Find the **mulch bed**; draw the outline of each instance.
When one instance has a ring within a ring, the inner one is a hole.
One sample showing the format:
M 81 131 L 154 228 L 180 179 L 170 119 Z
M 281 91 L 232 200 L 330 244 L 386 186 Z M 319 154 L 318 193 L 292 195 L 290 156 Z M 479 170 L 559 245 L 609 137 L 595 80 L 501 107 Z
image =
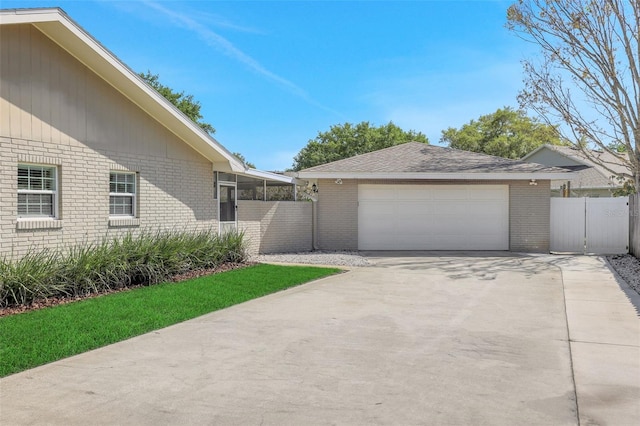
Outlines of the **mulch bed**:
M 34 301 L 28 305 L 24 305 L 4 307 L 0 307 L 0 317 L 12 315 L 54 306 L 66 304 L 78 301 L 102 296 L 110 294 L 123 292 L 146 286 L 144 283 L 139 285 L 131 286 L 115 289 L 111 289 L 96 293 L 79 296 L 70 296 L 52 297 Z M 173 276 L 169 281 L 174 283 L 188 280 L 196 278 L 251 266 L 256 264 L 256 262 L 247 262 L 245 263 L 226 263 L 211 269 L 204 269 L 191 271 Z

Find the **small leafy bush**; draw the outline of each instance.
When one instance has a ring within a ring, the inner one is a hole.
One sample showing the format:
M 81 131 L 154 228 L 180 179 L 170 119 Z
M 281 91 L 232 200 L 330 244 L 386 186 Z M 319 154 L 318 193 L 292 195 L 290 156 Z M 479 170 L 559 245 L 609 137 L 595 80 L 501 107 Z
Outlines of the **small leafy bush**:
M 136 285 L 150 285 L 165 281 L 175 275 L 195 270 L 215 268 L 225 263 L 243 263 L 247 257 L 243 232 L 228 232 L 222 235 L 209 230 L 196 232 L 174 231 L 145 231 L 138 235 L 128 234 L 123 237 L 92 244 L 71 247 L 66 250 L 47 250 L 32 252 L 17 260 L 0 259 L 0 306 L 28 305 L 35 300 L 51 297 L 81 296 Z

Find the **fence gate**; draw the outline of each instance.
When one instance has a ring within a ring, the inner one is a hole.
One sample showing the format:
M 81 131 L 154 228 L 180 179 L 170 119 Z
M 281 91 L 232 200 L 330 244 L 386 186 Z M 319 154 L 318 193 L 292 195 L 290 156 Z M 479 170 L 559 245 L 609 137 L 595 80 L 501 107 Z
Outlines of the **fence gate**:
M 629 253 L 629 197 L 617 197 L 615 198 L 551 198 L 550 239 L 550 248 L 552 252 L 562 252 L 592 254 L 618 254 Z

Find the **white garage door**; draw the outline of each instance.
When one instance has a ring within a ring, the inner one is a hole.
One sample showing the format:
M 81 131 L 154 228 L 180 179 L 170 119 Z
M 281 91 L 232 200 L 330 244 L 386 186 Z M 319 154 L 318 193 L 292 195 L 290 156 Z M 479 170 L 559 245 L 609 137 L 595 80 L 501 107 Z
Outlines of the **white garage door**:
M 508 185 L 374 185 L 364 184 L 358 186 L 358 247 L 362 250 L 509 250 L 509 224 Z

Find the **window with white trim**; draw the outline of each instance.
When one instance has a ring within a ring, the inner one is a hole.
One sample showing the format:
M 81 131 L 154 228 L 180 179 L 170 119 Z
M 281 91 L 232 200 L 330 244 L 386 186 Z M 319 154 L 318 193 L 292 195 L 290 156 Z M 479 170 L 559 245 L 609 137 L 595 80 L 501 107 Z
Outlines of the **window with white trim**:
M 17 205 L 19 218 L 57 218 L 58 197 L 57 184 L 57 167 L 53 166 L 22 164 L 18 164 L 17 185 Z
M 110 188 L 109 211 L 110 216 L 115 216 L 136 217 L 136 173 L 122 172 L 110 172 Z

